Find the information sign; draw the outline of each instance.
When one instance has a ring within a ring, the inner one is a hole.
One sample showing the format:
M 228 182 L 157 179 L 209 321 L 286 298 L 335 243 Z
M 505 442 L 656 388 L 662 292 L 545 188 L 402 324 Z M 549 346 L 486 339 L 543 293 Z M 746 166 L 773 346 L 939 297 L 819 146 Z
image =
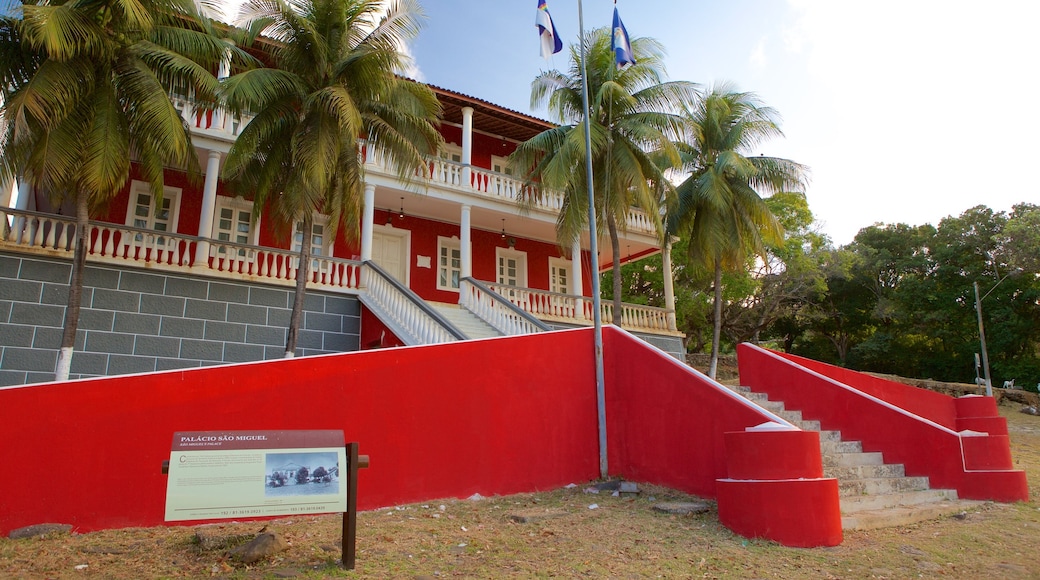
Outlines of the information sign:
M 260 517 L 339 512 L 347 512 L 348 468 L 343 432 L 332 430 L 309 431 L 229 431 L 179 432 L 174 434 L 168 474 L 165 520 L 171 521 Z

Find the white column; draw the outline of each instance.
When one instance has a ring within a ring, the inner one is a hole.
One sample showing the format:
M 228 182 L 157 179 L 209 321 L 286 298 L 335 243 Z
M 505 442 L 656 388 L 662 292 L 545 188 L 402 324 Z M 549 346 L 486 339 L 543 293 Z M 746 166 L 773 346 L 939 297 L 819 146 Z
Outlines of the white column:
M 460 238 L 461 276 L 464 278 L 472 276 L 472 259 L 471 236 L 471 207 L 468 205 L 463 205 L 461 209 Z
M 217 186 L 220 169 L 220 163 L 221 155 L 219 151 L 210 150 L 208 158 L 204 184 L 203 197 L 200 214 L 198 231 L 199 241 L 196 247 L 195 260 L 194 265 L 202 268 L 208 267 L 208 260 L 210 248 L 209 240 L 212 239 L 212 230 L 217 194 Z
M 461 109 L 463 116 L 462 141 L 462 161 L 463 165 L 462 176 L 462 183 L 464 187 L 469 188 L 472 182 L 472 170 L 471 166 L 472 160 L 472 144 L 473 122 L 473 115 L 474 109 L 471 107 L 464 107 Z
M 571 273 L 572 285 L 571 292 L 575 297 L 575 317 L 580 320 L 586 319 L 584 312 L 584 301 L 582 298 L 584 294 L 583 285 L 581 244 L 579 239 L 572 245 L 571 252 Z
M 663 279 L 665 299 L 665 306 L 668 311 L 667 318 L 669 330 L 676 330 L 677 326 L 676 320 L 675 309 L 674 287 L 672 270 L 671 253 L 672 242 L 668 239 L 662 249 L 663 273 Z
M 373 230 L 374 226 L 374 198 L 376 186 L 370 183 L 366 183 L 364 191 L 364 201 L 362 221 L 361 227 L 362 231 L 361 248 L 361 261 L 368 261 L 372 259 Z
M 18 187 L 15 208 L 23 211 L 28 210 L 30 197 L 32 192 L 32 185 L 27 181 L 21 179 L 18 183 Z

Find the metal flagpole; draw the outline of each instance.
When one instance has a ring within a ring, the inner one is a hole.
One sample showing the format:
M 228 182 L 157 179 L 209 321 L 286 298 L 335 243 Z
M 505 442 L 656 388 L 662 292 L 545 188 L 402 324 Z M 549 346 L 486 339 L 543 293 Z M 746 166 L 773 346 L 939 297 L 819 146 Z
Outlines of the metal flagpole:
M 590 112 L 584 39 L 582 0 L 578 0 L 579 38 L 579 48 L 582 83 L 582 98 L 584 113 L 584 130 L 586 154 L 586 171 L 589 221 L 590 249 L 593 306 L 595 362 L 600 460 L 600 478 L 607 478 L 608 472 L 604 373 L 600 286 L 598 266 L 598 247 L 592 159 L 590 117 Z

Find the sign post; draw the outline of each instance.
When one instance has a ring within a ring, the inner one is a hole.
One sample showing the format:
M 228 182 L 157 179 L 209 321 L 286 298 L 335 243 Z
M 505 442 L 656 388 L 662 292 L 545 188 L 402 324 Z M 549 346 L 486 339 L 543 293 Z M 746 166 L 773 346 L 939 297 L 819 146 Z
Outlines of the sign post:
M 333 430 L 305 431 L 231 431 L 179 432 L 174 434 L 170 460 L 164 463 L 163 472 L 168 474 L 165 514 L 165 521 L 182 521 L 264 517 L 343 512 L 342 563 L 344 568 L 353 570 L 355 562 L 357 483 L 358 468 L 368 467 L 368 457 L 358 455 L 358 443 L 343 444 L 343 432 Z

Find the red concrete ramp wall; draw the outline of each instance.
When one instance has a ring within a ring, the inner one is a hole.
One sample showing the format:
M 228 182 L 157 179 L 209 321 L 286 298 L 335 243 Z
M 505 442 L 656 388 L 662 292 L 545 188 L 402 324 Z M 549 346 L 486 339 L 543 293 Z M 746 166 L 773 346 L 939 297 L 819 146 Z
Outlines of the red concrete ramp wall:
M 160 473 L 161 461 L 168 459 L 174 431 L 337 429 L 372 459 L 359 478 L 359 508 L 364 509 L 430 499 L 536 491 L 595 479 L 600 474 L 592 329 L 582 329 L 533 335 L 371 351 L 0 389 L 0 440 L 4 441 L 3 463 L 18 468 L 0 480 L 0 535 L 26 525 L 45 522 L 71 523 L 78 531 L 163 524 L 166 477 Z M 739 533 L 773 539 L 791 545 L 832 545 L 841 541 L 837 489 L 819 476 L 818 447 L 780 444 L 779 435 L 767 433 L 733 439 L 727 432 L 742 434 L 746 428 L 779 419 L 620 329 L 604 328 L 608 445 L 611 474 L 719 498 L 720 519 Z M 819 508 L 812 512 L 787 509 L 811 502 Z
M 1006 425 L 997 415 L 996 405 L 991 397 L 968 396 L 958 399 L 811 361 L 800 360 L 744 343 L 737 348 L 741 383 L 776 400 L 782 400 L 788 408 L 801 410 L 804 418 L 820 420 L 823 429 L 840 430 L 844 439 L 862 441 L 863 451 L 881 451 L 886 462 L 904 464 L 907 476 L 928 476 L 931 487 L 956 489 L 960 498 L 1005 501 L 1028 501 L 1028 488 L 1024 471 L 1013 470 Z

